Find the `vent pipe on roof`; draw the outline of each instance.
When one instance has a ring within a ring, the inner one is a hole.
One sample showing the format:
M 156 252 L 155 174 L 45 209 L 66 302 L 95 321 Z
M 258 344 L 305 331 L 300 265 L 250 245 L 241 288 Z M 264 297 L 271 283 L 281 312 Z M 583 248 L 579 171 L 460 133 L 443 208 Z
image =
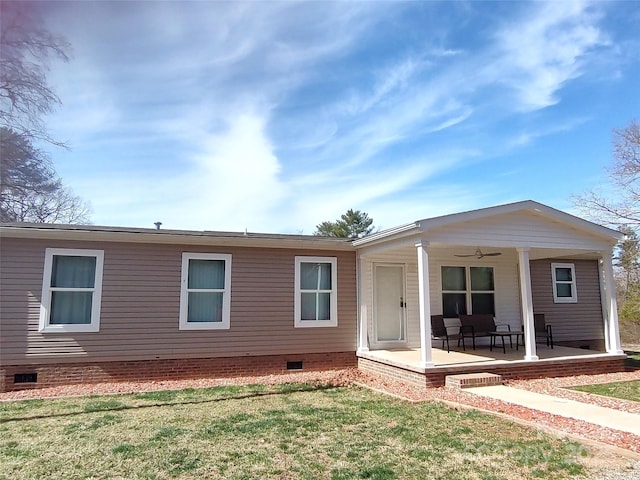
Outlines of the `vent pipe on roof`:
M 153 225 L 155 225 L 157 230 L 160 230 L 160 228 L 162 224 L 162 222 L 158 221 L 153 223 L 155 224 Z

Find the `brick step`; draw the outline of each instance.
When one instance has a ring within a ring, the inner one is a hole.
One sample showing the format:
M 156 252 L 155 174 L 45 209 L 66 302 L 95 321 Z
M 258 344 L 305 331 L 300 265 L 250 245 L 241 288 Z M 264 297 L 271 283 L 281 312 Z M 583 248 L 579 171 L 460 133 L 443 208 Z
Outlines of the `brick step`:
M 501 375 L 482 372 L 484 373 L 473 373 L 467 374 L 449 375 L 445 377 L 445 386 L 452 388 L 469 388 L 482 386 L 499 385 L 503 385 L 502 377 Z

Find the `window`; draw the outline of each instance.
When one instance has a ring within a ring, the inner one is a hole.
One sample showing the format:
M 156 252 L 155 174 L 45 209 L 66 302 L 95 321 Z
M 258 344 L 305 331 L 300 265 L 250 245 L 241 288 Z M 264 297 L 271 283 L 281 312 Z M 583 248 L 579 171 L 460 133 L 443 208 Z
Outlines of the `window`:
M 445 318 L 454 318 L 461 314 L 473 313 L 478 314 L 495 314 L 495 303 L 494 296 L 495 292 L 493 267 L 485 267 L 443 266 L 441 270 L 442 276 L 442 292 L 443 314 Z
M 40 332 L 98 332 L 99 328 L 104 252 L 99 250 L 57 249 L 49 248 L 45 250 L 45 258 L 39 327 Z
M 231 254 L 183 253 L 182 264 L 180 313 L 179 329 L 183 330 L 230 329 L 231 270 Z
M 551 263 L 553 288 L 554 302 L 556 303 L 577 303 L 577 296 L 574 264 L 564 263 Z
M 295 257 L 295 318 L 294 323 L 295 327 L 312 327 L 337 326 L 337 259 L 333 257 Z

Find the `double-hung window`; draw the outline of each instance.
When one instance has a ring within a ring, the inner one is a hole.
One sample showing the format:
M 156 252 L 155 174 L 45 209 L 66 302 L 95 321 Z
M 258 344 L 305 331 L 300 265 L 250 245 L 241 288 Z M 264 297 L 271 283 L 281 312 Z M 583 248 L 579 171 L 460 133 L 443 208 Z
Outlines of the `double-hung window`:
M 295 314 L 294 327 L 310 327 L 337 326 L 337 259 L 333 257 L 314 257 L 296 256 L 295 261 L 295 299 L 294 304 Z
M 104 250 L 89 250 L 48 248 L 45 252 L 45 257 L 39 326 L 39 331 L 48 333 L 53 332 L 99 332 L 103 265 L 104 261 Z
M 551 263 L 553 288 L 554 302 L 556 303 L 577 303 L 577 295 L 574 264 L 570 263 Z
M 442 280 L 442 292 L 443 314 L 445 318 L 454 318 L 466 313 L 481 314 L 495 314 L 495 299 L 494 274 L 493 267 L 483 267 L 443 266 L 441 270 Z
M 231 254 L 191 253 L 184 252 L 182 259 L 181 294 L 179 328 L 185 330 L 226 329 L 230 328 L 231 276 Z

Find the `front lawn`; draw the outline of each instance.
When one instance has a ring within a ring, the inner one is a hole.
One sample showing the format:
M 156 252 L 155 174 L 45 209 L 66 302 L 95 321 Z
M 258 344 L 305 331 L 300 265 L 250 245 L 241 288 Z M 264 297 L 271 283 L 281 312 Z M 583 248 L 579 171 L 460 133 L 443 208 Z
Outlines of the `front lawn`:
M 633 381 L 618 382 L 612 383 L 587 385 L 572 387 L 573 391 L 574 390 L 627 400 L 640 402 L 640 380 L 635 380 Z
M 569 478 L 585 473 L 579 459 L 588 453 L 580 444 L 550 437 L 510 422 L 474 411 L 458 412 L 437 403 L 412 404 L 359 388 L 319 388 L 290 384 L 270 387 L 261 386 L 231 387 L 50 400 L 32 400 L 0 403 L 0 478 L 13 480 L 38 478 L 59 479 L 171 479 L 223 478 L 228 479 L 463 479 L 494 480 L 498 479 Z

